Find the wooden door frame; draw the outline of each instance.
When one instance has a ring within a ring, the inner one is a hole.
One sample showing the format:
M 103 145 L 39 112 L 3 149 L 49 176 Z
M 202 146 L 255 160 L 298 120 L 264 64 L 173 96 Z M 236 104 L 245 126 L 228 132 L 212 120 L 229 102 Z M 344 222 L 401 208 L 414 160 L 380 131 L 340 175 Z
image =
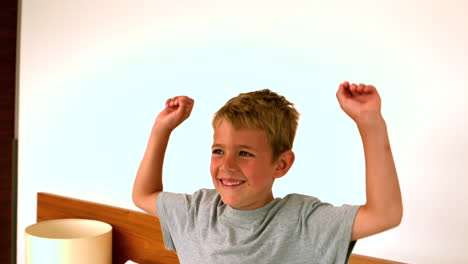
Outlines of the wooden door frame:
M 18 35 L 19 0 L 2 0 L 0 4 L 0 235 L 0 263 L 16 263 L 17 194 L 17 128 L 17 113 L 16 109 L 17 105 L 17 46 L 19 34 Z

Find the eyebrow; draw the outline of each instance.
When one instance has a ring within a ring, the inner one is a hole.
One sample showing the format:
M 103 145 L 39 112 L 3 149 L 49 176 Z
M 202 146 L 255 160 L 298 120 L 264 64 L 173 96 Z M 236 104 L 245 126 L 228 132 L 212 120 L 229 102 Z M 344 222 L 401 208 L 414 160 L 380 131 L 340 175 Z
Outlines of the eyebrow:
M 254 150 L 253 148 L 247 145 L 236 145 L 236 147 L 244 149 Z M 212 148 L 221 148 L 225 146 L 221 144 L 220 144 L 214 144 L 213 143 Z

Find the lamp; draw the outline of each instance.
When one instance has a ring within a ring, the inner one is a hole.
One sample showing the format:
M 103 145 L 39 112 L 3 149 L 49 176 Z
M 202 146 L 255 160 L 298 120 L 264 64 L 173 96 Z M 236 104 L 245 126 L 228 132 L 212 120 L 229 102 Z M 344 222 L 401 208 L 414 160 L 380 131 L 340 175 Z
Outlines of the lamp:
M 112 264 L 112 226 L 106 223 L 100 221 L 85 219 L 59 219 L 39 222 L 26 228 L 26 264 L 61 264 L 65 263 L 70 264 Z

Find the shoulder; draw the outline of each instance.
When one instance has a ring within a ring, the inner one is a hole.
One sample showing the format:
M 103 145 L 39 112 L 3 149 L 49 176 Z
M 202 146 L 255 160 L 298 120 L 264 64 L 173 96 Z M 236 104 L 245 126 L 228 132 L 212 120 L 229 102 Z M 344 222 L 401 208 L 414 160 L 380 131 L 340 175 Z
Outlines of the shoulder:
M 307 215 L 314 211 L 317 207 L 321 205 L 322 203 L 318 198 L 311 196 L 300 194 L 293 193 L 289 194 L 282 198 L 276 198 L 273 203 L 272 212 L 279 213 L 279 215 L 285 215 L 290 217 L 294 215 L 296 219 L 296 217 L 303 218 Z
M 305 202 L 322 202 L 316 197 L 302 194 L 292 193 L 287 195 L 283 198 L 282 199 L 287 201 L 300 202 L 300 201 Z
M 217 204 L 220 200 L 220 196 L 218 192 L 214 189 L 200 189 L 192 194 L 191 197 L 191 203 L 196 204 Z
M 203 188 L 193 193 L 192 195 L 194 198 L 209 199 L 213 199 L 217 197 L 219 197 L 219 193 L 214 189 L 209 189 Z
M 206 213 L 206 211 L 212 210 L 211 208 L 215 207 L 219 204 L 221 200 L 219 195 L 217 191 L 212 189 L 201 189 L 191 194 L 180 193 L 166 192 L 162 192 L 158 195 L 157 200 L 157 204 L 158 214 L 162 217 L 168 217 L 171 215 L 179 217 L 182 215 L 190 216 L 198 215 L 202 212 Z
M 212 189 L 201 189 L 191 194 L 180 193 L 166 192 L 161 192 L 158 196 L 158 202 L 163 203 L 185 203 L 189 205 L 194 204 L 205 203 L 218 200 L 220 196 L 216 190 Z
M 306 207 L 313 208 L 321 204 L 324 204 L 319 199 L 315 197 L 302 194 L 293 193 L 286 195 L 283 199 L 282 197 L 281 202 L 285 205 L 299 207 Z
M 178 207 L 188 211 L 193 210 L 198 211 L 199 208 L 216 206 L 220 203 L 221 199 L 219 193 L 214 189 L 201 189 L 191 194 L 166 192 L 161 193 L 158 198 L 158 204 L 164 204 L 169 207 L 173 208 Z
M 318 217 L 327 219 L 333 217 L 345 217 L 352 216 L 357 212 L 358 206 L 347 205 L 335 206 L 329 203 L 323 202 L 316 197 L 300 194 L 289 194 L 283 198 L 282 198 L 281 202 L 285 208 L 286 207 L 288 211 L 293 210 L 300 214 L 307 217 L 311 217 L 315 218 Z

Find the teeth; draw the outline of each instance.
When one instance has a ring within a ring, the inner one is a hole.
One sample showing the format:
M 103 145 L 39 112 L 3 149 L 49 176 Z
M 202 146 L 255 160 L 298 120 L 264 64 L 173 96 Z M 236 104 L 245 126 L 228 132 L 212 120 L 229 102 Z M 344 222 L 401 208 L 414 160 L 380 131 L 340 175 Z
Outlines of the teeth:
M 229 186 L 238 185 L 242 183 L 242 181 L 230 182 L 221 181 L 224 182 L 222 183 Z

